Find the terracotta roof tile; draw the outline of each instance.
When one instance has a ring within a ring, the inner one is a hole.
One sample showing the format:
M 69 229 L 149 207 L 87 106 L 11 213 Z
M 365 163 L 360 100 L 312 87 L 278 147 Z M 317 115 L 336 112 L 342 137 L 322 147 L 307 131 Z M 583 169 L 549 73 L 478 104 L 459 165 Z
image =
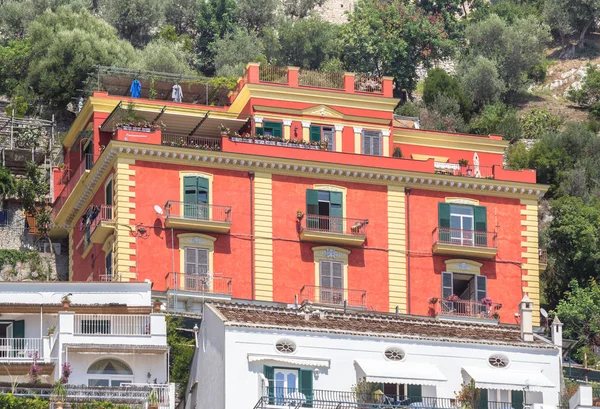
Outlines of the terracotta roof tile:
M 509 344 L 536 347 L 544 347 L 549 345 L 542 342 L 526 343 L 521 340 L 520 329 L 517 325 L 502 325 L 441 321 L 426 317 L 367 312 L 346 312 L 339 310 L 320 310 L 321 315 L 315 312 L 317 308 L 312 306 L 312 313 L 304 307 L 296 308 L 290 308 L 279 305 L 273 306 L 265 305 L 243 304 L 233 303 L 216 303 L 212 304 L 225 318 L 230 325 L 276 327 L 297 330 L 305 330 L 315 332 L 350 332 L 368 336 L 411 338 L 422 338 L 453 342 Z

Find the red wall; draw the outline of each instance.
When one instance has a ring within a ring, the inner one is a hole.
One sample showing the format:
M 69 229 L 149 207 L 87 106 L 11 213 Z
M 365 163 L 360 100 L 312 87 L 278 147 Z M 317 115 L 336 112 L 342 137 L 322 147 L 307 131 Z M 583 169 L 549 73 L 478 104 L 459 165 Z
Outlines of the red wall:
M 520 204 L 517 199 L 509 199 L 474 195 L 467 197 L 480 201 L 480 206 L 487 206 L 487 229 L 498 233 L 498 252 L 495 260 L 474 260 L 483 263 L 481 273 L 487 277 L 487 290 L 494 303 L 502 303 L 503 307 L 499 312 L 502 322 L 514 323 L 514 312 L 518 312 L 518 304 L 522 297 L 521 280 L 521 247 Z M 438 202 L 445 202 L 445 198 L 453 194 L 412 189 L 407 204 L 408 219 L 411 228 L 407 234 L 410 239 L 410 314 L 427 315 L 429 307 L 428 297 L 441 297 L 441 272 L 445 270 L 444 260 L 462 257 L 432 256 L 432 233 L 438 224 Z
M 363 248 L 346 247 L 350 250 L 348 272 L 348 289 L 367 290 L 367 305 L 378 310 L 388 310 L 388 274 L 387 253 L 381 250 L 387 248 L 387 187 L 354 183 L 300 178 L 285 176 L 273 176 L 273 252 L 274 256 L 273 267 L 273 284 L 274 300 L 291 303 L 304 285 L 318 285 L 315 281 L 314 255 L 312 248 L 322 244 L 299 242 L 299 230 L 296 220 L 296 210 L 306 211 L 306 189 L 313 188 L 313 184 L 330 184 L 347 188 L 346 213 L 345 217 L 354 218 L 369 219 L 367 230 L 367 239 Z

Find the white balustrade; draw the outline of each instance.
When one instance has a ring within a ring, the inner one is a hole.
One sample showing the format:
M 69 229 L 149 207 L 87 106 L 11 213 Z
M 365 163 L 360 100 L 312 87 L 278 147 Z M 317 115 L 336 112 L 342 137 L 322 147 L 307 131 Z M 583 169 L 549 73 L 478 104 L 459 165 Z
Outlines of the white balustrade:
M 74 335 L 81 335 L 151 335 L 151 319 L 150 315 L 121 315 L 99 314 L 75 314 L 75 322 Z

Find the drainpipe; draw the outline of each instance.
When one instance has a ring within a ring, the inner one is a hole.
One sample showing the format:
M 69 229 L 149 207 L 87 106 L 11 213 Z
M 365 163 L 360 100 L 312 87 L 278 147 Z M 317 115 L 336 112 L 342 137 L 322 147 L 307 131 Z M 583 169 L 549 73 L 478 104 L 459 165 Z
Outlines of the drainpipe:
M 406 253 L 407 261 L 407 314 L 410 314 L 410 284 L 411 286 L 410 279 L 410 219 L 410 194 L 411 188 L 405 188 L 406 196 L 406 229 L 407 251 Z
M 251 299 L 255 301 L 255 248 L 254 225 L 254 211 L 253 207 L 254 197 L 253 183 L 255 174 L 252 172 L 248 172 L 250 192 L 250 224 L 251 246 L 251 292 L 252 296 Z

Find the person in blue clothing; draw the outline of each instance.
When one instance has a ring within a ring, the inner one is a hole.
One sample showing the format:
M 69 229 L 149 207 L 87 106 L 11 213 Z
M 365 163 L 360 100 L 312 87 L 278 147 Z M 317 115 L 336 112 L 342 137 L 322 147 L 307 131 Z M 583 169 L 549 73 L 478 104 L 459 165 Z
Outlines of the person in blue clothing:
M 130 94 L 132 98 L 140 98 L 141 94 L 141 84 L 136 77 L 132 82 L 130 89 Z

